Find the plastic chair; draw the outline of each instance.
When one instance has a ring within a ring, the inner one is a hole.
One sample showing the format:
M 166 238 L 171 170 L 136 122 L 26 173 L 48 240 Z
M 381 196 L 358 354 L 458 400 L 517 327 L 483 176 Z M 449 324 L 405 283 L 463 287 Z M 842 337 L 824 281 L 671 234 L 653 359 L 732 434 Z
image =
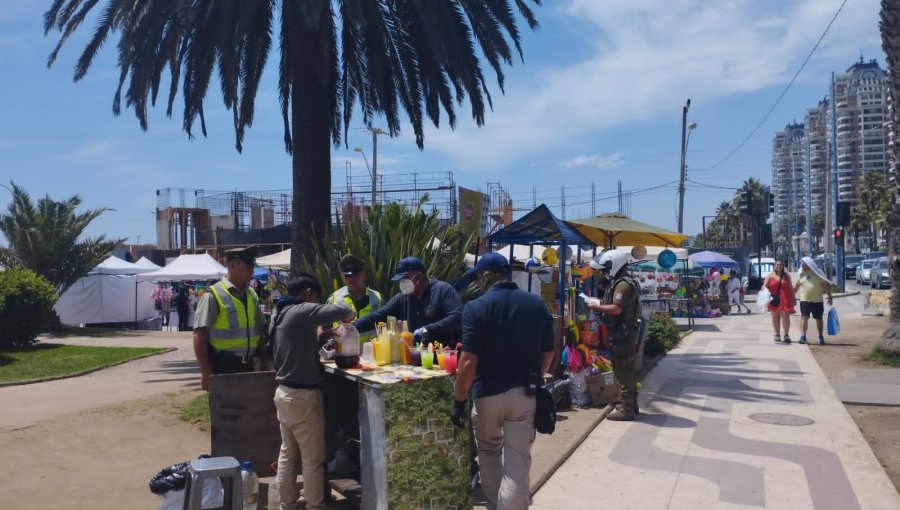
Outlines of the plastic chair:
M 186 480 L 183 510 L 202 510 L 202 489 L 205 480 L 217 477 L 221 478 L 224 490 L 224 501 L 223 510 L 242 510 L 243 505 L 240 466 L 239 462 L 233 457 L 213 457 L 202 459 L 192 460 L 189 465 L 188 476 Z

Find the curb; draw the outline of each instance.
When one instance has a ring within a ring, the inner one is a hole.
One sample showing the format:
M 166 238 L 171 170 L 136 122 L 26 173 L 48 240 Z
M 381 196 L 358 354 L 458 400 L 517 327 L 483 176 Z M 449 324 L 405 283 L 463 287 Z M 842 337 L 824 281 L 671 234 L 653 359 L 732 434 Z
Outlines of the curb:
M 591 426 L 587 427 L 586 429 L 573 444 L 543 476 L 532 482 L 530 489 L 530 495 L 534 496 L 542 487 L 581 445 L 599 424 L 604 421 L 608 414 L 614 409 L 614 405 L 608 404 Z
M 77 377 L 89 374 L 101 370 L 144 358 L 165 354 L 171 352 L 176 351 L 177 347 L 170 347 L 160 352 L 144 354 L 136 357 L 97 367 L 74 373 L 69 374 L 38 379 L 34 379 L 23 381 L 0 382 L 0 387 L 18 386 L 65 379 Z

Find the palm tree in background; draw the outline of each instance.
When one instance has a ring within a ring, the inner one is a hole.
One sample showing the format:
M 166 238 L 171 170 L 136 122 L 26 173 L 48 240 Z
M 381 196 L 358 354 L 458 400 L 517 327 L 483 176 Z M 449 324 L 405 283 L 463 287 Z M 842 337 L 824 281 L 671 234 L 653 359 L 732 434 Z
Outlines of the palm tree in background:
M 732 244 L 737 240 L 736 237 L 740 227 L 740 218 L 738 213 L 738 209 L 735 208 L 734 203 L 726 200 L 721 202 L 718 206 L 716 212 L 716 216 L 714 220 L 718 229 L 722 232 L 722 241 L 724 246 L 728 247 L 730 242 Z
M 97 53 L 112 33 L 119 32 L 118 53 L 119 81 L 113 100 L 113 114 L 120 114 L 124 92 L 126 108 L 133 108 L 142 128 L 147 130 L 147 107 L 156 103 L 163 76 L 168 75 L 167 115 L 171 116 L 179 85 L 184 99 L 183 128 L 191 138 L 198 121 L 205 137 L 207 130 L 203 106 L 212 80 L 218 81 L 226 108 L 232 111 L 237 150 L 241 152 L 245 129 L 253 124 L 257 91 L 277 34 L 279 49 L 278 95 L 283 121 L 285 150 L 292 158 L 292 267 L 298 267 L 314 241 L 323 239 L 329 222 L 331 182 L 330 149 L 346 137 L 353 110 L 358 107 L 364 123 L 370 126 L 377 116 L 382 116 L 391 137 L 400 133 L 401 113 L 405 111 L 420 150 L 424 145 L 423 125 L 426 118 L 439 127 L 443 110 L 447 125 L 456 128 L 456 107 L 468 99 L 475 124 L 482 127 L 486 108 L 491 108 L 491 98 L 479 58 L 483 57 L 494 71 L 501 93 L 504 85 L 503 65 L 511 65 L 514 51 L 522 58 L 520 34 L 512 3 L 532 30 L 538 23 L 525 0 L 448 0 L 423 2 L 404 0 L 314 0 L 292 1 L 260 0 L 110 0 L 104 3 L 92 35 L 75 66 L 75 81 L 85 77 Z M 51 66 L 63 45 L 95 8 L 99 0 L 54 0 L 44 17 L 45 34 L 57 29 L 62 36 L 47 60 Z
M 896 106 L 900 96 L 900 0 L 882 0 L 880 13 L 881 21 L 879 25 L 882 39 L 882 46 L 886 56 L 890 100 L 895 107 L 889 110 L 891 117 L 891 127 L 894 143 L 890 145 L 893 155 L 889 169 L 890 198 L 888 213 L 885 221 L 888 239 L 888 258 L 891 270 L 890 322 L 882 337 L 879 350 L 895 355 L 900 355 L 900 258 L 897 253 L 900 248 L 900 166 L 900 146 L 896 142 L 900 137 L 900 114 Z
M 891 191 L 882 173 L 875 171 L 865 172 L 863 179 L 858 188 L 859 203 L 857 207 L 857 216 L 861 218 L 872 242 L 871 249 L 878 250 L 878 241 L 888 213 Z
M 741 186 L 737 191 L 732 202 L 735 211 L 739 211 L 741 196 L 745 190 L 751 191 L 751 198 L 754 210 L 762 211 L 765 204 L 765 196 L 764 189 L 761 182 L 753 177 L 749 177 Z M 750 247 L 751 250 L 756 249 L 757 223 L 760 217 L 759 215 L 739 214 L 739 218 L 738 223 L 744 245 Z
M 78 194 L 58 202 L 45 195 L 35 203 L 27 192 L 15 184 L 11 183 L 12 200 L 5 214 L 0 214 L 0 230 L 9 242 L 9 248 L 0 248 L 0 262 L 5 266 L 26 268 L 46 278 L 56 289 L 60 295 L 80 278 L 108 257 L 113 248 L 124 239 L 107 240 L 104 235 L 79 240 L 90 223 L 109 209 L 102 208 L 76 213 L 76 209 L 82 203 Z

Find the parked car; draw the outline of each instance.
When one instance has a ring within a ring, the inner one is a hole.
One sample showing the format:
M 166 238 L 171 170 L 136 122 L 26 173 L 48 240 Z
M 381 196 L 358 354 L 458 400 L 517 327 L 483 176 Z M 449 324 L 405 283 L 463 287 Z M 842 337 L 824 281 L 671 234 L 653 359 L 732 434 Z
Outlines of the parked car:
M 857 284 L 870 284 L 870 273 L 871 269 L 875 262 L 875 259 L 866 259 L 861 261 L 860 265 L 857 270 L 855 280 Z
M 867 259 L 876 259 L 884 257 L 886 257 L 886 253 L 873 251 L 866 254 L 865 257 Z
M 890 267 L 885 256 L 884 258 L 876 259 L 874 264 L 870 272 L 870 287 L 879 289 L 891 287 L 891 282 Z
M 860 264 L 865 258 L 863 255 L 848 255 L 844 257 L 844 275 L 845 279 L 854 278 L 855 280 L 857 268 Z
M 753 256 L 749 259 L 748 284 L 748 290 L 757 290 L 761 288 L 762 282 L 766 275 L 774 270 L 775 259 L 770 257 L 757 257 Z

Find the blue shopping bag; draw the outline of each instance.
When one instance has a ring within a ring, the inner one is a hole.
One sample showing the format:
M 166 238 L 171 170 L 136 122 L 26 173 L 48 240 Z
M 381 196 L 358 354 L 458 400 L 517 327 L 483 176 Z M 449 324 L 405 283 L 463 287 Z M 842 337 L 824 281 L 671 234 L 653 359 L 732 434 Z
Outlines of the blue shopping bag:
M 837 310 L 833 307 L 829 309 L 827 320 L 827 333 L 830 337 L 838 334 L 840 330 L 840 326 Z

